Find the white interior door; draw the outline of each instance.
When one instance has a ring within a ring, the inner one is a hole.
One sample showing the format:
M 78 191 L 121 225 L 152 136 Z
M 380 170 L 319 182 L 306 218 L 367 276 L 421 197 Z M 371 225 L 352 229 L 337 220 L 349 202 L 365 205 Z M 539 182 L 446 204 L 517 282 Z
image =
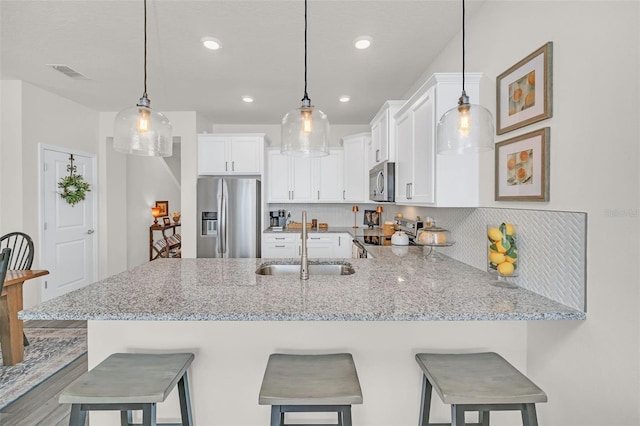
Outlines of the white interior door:
M 91 191 L 86 193 L 86 199 L 72 206 L 59 196 L 58 181 L 69 173 L 68 169 L 70 153 L 44 147 L 41 158 L 43 174 L 41 195 L 42 199 L 43 239 L 42 264 L 51 272 L 44 280 L 41 294 L 44 301 L 85 286 L 95 281 L 96 277 L 95 251 L 96 247 L 94 204 L 95 190 L 94 157 L 73 153 L 75 173 L 83 176 L 90 185 Z

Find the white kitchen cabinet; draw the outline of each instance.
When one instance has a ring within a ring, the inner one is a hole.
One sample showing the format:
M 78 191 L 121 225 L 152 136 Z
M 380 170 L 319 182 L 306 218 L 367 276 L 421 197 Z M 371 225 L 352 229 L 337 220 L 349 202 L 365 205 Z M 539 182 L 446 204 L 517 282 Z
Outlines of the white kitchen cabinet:
M 264 233 L 262 241 L 262 258 L 294 258 L 299 256 L 300 234 L 290 233 L 280 233 L 276 234 L 272 233 Z
M 353 237 L 348 233 L 336 233 L 338 234 L 333 234 L 334 238 L 333 245 L 333 258 L 352 258 L 352 253 Z
M 344 158 L 343 177 L 343 188 L 342 201 L 350 203 L 361 203 L 368 202 L 368 175 L 369 171 L 367 159 L 367 155 L 371 141 L 371 133 L 361 133 L 359 134 L 347 136 L 342 139 L 343 143 Z
M 395 113 L 404 105 L 405 101 L 387 101 L 377 113 L 370 123 L 371 127 L 371 148 L 368 167 L 369 169 L 385 161 L 396 161 L 395 155 L 397 153 L 395 148 L 396 144 L 395 127 L 393 123 Z
M 439 118 L 447 111 L 456 105 L 461 92 L 461 77 L 459 73 L 445 74 L 439 73 L 430 77 L 394 116 L 394 122 L 396 141 L 396 204 L 438 207 L 477 207 L 479 203 L 479 155 L 473 153 L 462 155 L 436 155 L 436 129 Z M 467 73 L 465 81 L 465 90 L 474 102 L 479 102 L 479 85 L 481 73 Z
M 282 155 L 278 149 L 268 150 L 267 157 L 267 163 L 265 180 L 267 181 L 267 203 L 301 203 L 324 202 L 342 202 L 342 149 L 332 149 L 329 156 L 311 158 Z
M 309 233 L 307 243 L 307 253 L 309 258 L 333 258 L 334 235 L 326 233 Z M 300 249 L 300 256 L 301 254 L 301 247 Z
M 318 157 L 315 162 L 315 166 L 317 169 L 313 175 L 312 179 L 316 193 L 316 202 L 341 202 L 343 195 L 343 149 L 331 149 L 329 156 Z
M 310 259 L 329 258 L 350 258 L 352 255 L 352 237 L 347 233 L 343 233 L 309 232 L 307 242 L 307 254 Z M 301 234 L 297 233 L 264 233 L 262 245 L 262 258 L 300 258 L 302 251 Z
M 253 175 L 262 173 L 264 158 L 264 148 L 268 141 L 264 134 L 198 134 L 198 174 L 203 175 Z

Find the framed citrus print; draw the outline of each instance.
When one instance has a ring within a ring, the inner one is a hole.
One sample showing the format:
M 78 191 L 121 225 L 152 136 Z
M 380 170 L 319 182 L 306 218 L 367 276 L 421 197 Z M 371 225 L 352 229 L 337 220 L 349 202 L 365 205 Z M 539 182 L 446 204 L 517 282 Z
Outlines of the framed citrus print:
M 496 106 L 497 120 L 496 133 L 500 135 L 538 121 L 552 117 L 552 42 L 548 42 L 497 77 L 496 83 L 497 97 Z
M 495 146 L 495 201 L 549 201 L 549 155 L 550 127 L 541 129 L 499 142 Z

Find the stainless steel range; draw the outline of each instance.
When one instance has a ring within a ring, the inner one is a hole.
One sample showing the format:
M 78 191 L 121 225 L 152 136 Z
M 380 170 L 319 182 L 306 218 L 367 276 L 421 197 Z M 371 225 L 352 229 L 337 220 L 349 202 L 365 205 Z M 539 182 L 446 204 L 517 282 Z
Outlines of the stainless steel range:
M 402 218 L 397 218 L 396 221 L 397 225 L 397 229 L 406 233 L 409 238 L 409 245 L 415 245 L 415 241 L 417 237 L 419 230 L 424 227 L 424 222 L 419 219 L 414 220 Z

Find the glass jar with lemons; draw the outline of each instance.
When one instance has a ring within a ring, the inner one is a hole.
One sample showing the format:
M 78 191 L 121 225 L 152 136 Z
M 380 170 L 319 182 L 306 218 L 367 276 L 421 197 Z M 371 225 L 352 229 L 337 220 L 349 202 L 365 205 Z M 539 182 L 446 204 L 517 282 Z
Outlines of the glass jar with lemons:
M 518 276 L 518 269 L 519 263 L 517 239 L 517 228 L 513 224 L 507 223 L 502 223 L 499 225 L 487 225 L 488 249 L 488 271 L 497 274 L 499 283 L 507 286 L 511 286 L 510 279 Z

